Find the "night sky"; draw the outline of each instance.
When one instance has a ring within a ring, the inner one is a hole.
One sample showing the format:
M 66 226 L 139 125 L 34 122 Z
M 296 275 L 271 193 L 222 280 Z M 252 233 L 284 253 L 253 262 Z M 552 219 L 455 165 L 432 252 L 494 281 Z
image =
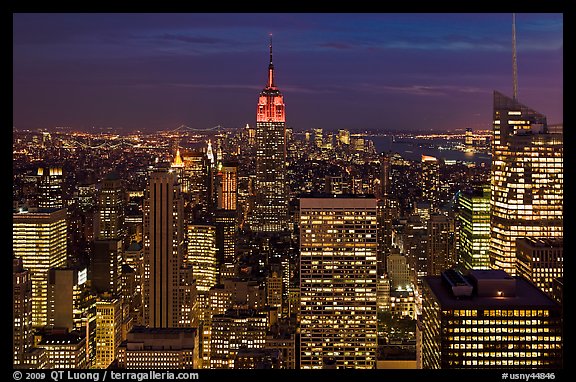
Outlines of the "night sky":
M 435 13 L 431 14 L 369 13 L 229 13 L 100 13 L 14 13 L 13 18 L 13 125 L 17 130 L 63 126 L 84 129 L 94 126 L 146 131 L 171 130 L 183 124 L 193 128 L 238 127 L 255 124 L 257 99 L 267 80 L 269 34 L 273 35 L 276 83 L 284 95 L 288 125 L 296 131 L 320 127 L 326 129 L 434 130 L 491 129 L 492 95 L 493 90 L 512 96 L 512 13 Z M 559 13 L 517 13 L 516 20 L 519 101 L 547 116 L 550 124 L 563 123 L 563 16 Z

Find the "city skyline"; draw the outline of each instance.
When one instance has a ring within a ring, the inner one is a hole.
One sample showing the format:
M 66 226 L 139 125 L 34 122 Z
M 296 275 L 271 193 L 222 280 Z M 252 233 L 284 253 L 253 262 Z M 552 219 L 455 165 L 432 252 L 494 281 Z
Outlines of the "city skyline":
M 550 109 L 563 108 L 562 88 L 549 73 L 555 59 L 561 67 L 563 42 L 552 37 L 562 25 L 562 14 L 366 14 L 77 14 L 15 14 L 13 93 L 12 204 L 13 216 L 12 341 L 13 380 L 53 377 L 53 373 L 28 373 L 33 369 L 91 369 L 75 378 L 134 378 L 133 369 L 372 369 L 460 369 L 491 370 L 507 380 L 501 369 L 539 371 L 531 374 L 510 373 L 510 380 L 525 376 L 553 379 L 565 364 L 564 269 L 564 186 L 563 120 Z M 200 373 L 176 372 L 169 379 L 198 379 Z M 42 121 L 43 126 L 21 126 L 15 121 Z M 69 123 L 51 124 L 51 117 L 64 115 Z M 265 33 L 265 49 L 255 42 Z M 507 60 L 508 75 L 498 66 Z M 185 114 L 195 119 L 175 122 Z M 499 32 L 506 23 L 510 33 Z
M 321 14 L 317 13 L 189 13 L 185 14 L 151 13 L 50 14 L 14 13 L 13 18 L 13 125 L 16 130 L 68 126 L 73 128 L 110 127 L 126 131 L 170 130 L 184 124 L 196 129 L 208 129 L 215 126 L 238 127 L 255 124 L 254 107 L 258 92 L 265 84 L 269 34 L 273 35 L 277 86 L 282 89 L 288 106 L 286 124 L 296 131 L 318 127 L 326 129 L 421 130 L 490 129 L 492 90 L 512 95 L 511 13 L 425 14 L 377 13 L 373 14 L 351 13 Z M 550 124 L 563 123 L 563 15 L 559 13 L 517 13 L 516 20 L 519 101 L 546 113 Z

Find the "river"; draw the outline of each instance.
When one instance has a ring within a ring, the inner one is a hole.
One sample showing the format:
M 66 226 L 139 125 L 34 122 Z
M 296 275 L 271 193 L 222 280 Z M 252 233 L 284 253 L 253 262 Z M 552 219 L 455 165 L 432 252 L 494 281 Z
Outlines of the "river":
M 366 139 L 372 140 L 378 153 L 385 152 L 397 152 L 404 158 L 408 160 L 420 161 L 422 155 L 426 155 L 435 157 L 439 159 L 462 161 L 467 162 L 491 164 L 491 156 L 485 153 L 479 152 L 466 152 L 449 147 L 456 142 L 438 138 L 430 139 L 399 137 L 394 138 L 391 136 L 366 136 Z M 439 149 L 440 145 L 443 149 Z

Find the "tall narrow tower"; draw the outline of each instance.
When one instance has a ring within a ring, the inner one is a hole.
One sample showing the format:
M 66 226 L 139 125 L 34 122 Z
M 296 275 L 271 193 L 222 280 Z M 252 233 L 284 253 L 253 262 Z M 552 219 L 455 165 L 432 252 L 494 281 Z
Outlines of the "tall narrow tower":
M 179 273 L 182 263 L 184 246 L 184 218 L 183 199 L 180 192 L 180 185 L 177 181 L 176 174 L 169 169 L 169 165 L 158 164 L 150 176 L 150 181 L 146 191 L 144 209 L 144 259 L 145 277 L 144 320 L 146 326 L 158 328 L 178 327 L 182 309 L 179 291 L 181 282 Z
M 515 14 L 513 14 L 512 25 L 512 35 L 513 63 L 513 100 L 517 102 L 518 96 L 518 84 L 517 63 L 516 40 Z
M 257 232 L 280 232 L 288 228 L 288 193 L 286 181 L 286 170 L 285 107 L 282 94 L 276 86 L 274 78 L 274 67 L 272 59 L 272 42 L 270 38 L 270 58 L 267 84 L 260 94 L 257 109 L 256 140 L 256 168 L 255 197 L 254 208 L 252 212 L 251 229 Z
M 94 248 L 91 263 L 92 287 L 98 294 L 106 292 L 114 294 L 118 297 L 121 292 L 121 275 L 124 241 L 126 237 L 125 224 L 125 191 L 121 180 L 115 172 L 111 172 L 100 182 L 97 198 L 97 214 L 95 218 L 95 233 Z

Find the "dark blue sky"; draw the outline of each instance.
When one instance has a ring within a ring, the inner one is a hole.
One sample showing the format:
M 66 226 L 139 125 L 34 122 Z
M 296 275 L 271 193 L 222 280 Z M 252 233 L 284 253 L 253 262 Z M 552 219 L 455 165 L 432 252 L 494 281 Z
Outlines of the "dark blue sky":
M 442 130 L 491 128 L 492 94 L 494 89 L 508 95 L 512 94 L 512 13 L 408 13 L 271 13 L 108 13 L 14 13 L 13 18 L 13 124 L 17 129 L 62 126 L 81 128 L 92 126 L 147 130 L 175 129 L 182 124 L 195 128 L 228 127 L 254 124 L 258 94 L 266 84 L 269 33 L 273 34 L 276 83 L 284 95 L 288 125 L 298 130 L 320 127 L 325 129 L 358 128 L 389 130 Z M 549 123 L 563 123 L 563 16 L 559 13 L 517 13 L 516 22 L 520 102 L 546 115 Z

